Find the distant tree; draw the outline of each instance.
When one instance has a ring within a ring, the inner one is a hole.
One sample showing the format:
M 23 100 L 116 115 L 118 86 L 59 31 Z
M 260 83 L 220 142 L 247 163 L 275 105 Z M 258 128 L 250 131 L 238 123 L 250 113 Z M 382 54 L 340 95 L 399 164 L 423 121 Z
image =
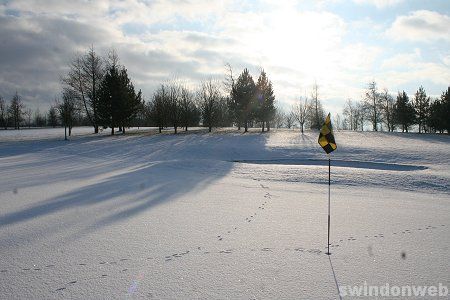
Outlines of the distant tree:
M 369 82 L 366 92 L 365 91 L 364 103 L 367 113 L 368 119 L 372 124 L 373 131 L 378 131 L 377 125 L 381 122 L 382 118 L 381 111 L 382 106 L 381 99 L 380 95 L 377 88 L 376 82 Z
M 8 107 L 6 103 L 2 97 L 0 95 L 0 127 L 5 128 L 3 129 L 7 130 L 8 122 Z
M 394 116 L 393 112 L 394 108 L 394 101 L 393 97 L 389 93 L 387 89 L 383 89 L 385 90 L 380 94 L 381 106 L 383 113 L 383 119 L 387 127 L 389 132 L 390 132 L 394 131 Z
M 48 112 L 47 119 L 48 119 L 47 121 L 48 125 L 52 126 L 54 129 L 58 124 L 58 117 L 56 107 L 52 105 L 49 110 Z
M 275 104 L 274 106 L 275 98 L 272 84 L 269 80 L 264 70 L 262 69 L 255 88 L 255 92 L 257 115 L 257 119 L 261 122 L 262 126 L 262 132 L 264 132 L 265 124 L 267 125 L 267 131 L 270 131 L 270 121 L 273 119 L 275 111 Z
M 309 105 L 308 98 L 306 97 L 304 98 L 300 97 L 299 102 L 298 102 L 293 106 L 292 110 L 294 114 L 296 120 L 300 125 L 302 135 L 304 132 L 304 124 L 306 123 L 307 119 L 307 114 Z
M 109 65 L 109 69 L 102 81 L 98 93 L 98 102 L 97 111 L 100 124 L 111 128 L 111 135 L 114 135 L 114 127 L 122 127 L 123 134 L 125 133 L 125 129 L 137 114 L 142 105 L 141 90 L 137 94 L 135 91 L 134 86 L 128 76 L 127 71 L 124 67 L 115 63 Z
M 25 109 L 23 114 L 24 114 L 25 119 L 26 123 L 26 125 L 29 127 L 27 128 L 31 128 L 32 121 L 32 117 L 33 113 L 31 109 L 27 108 L 29 109 Z
M 168 114 L 168 119 L 169 123 L 173 126 L 174 130 L 174 133 L 177 134 L 177 129 L 180 125 L 182 116 L 182 108 L 180 104 L 181 98 L 181 88 L 176 82 L 172 82 L 168 87 L 168 94 L 167 103 L 168 107 L 166 111 Z
M 292 129 L 290 128 L 293 127 L 296 118 L 294 113 L 295 112 L 291 111 L 289 113 L 285 115 L 285 124 L 288 129 Z
M 71 89 L 67 89 L 63 91 L 62 98 L 62 102 L 57 104 L 57 109 L 59 113 L 59 117 L 61 121 L 65 128 L 65 139 L 67 139 L 67 135 L 66 132 L 68 127 L 68 135 L 71 136 L 72 129 L 74 124 L 76 112 L 78 108 L 77 105 L 78 100 L 76 94 Z
M 20 125 L 23 120 L 23 117 L 24 105 L 21 99 L 21 98 L 16 91 L 15 95 L 13 97 L 9 106 L 9 110 L 8 113 L 11 119 L 15 129 L 20 129 Z
M 310 104 L 307 112 L 308 116 L 308 122 L 310 126 L 311 129 L 320 129 L 325 119 L 325 115 L 321 102 L 319 98 L 319 87 L 317 83 L 314 83 L 312 88 Z
M 189 89 L 185 87 L 181 87 L 180 102 L 181 117 L 180 121 L 180 125 L 184 127 L 186 132 L 189 126 L 197 126 L 200 120 L 201 113 L 199 109 L 198 109 L 194 100 L 194 95 Z
M 168 110 L 168 88 L 163 83 L 155 92 L 152 100 L 149 104 L 149 112 L 150 118 L 158 128 L 161 134 L 162 130 L 166 125 L 168 121 L 167 115 L 166 111 Z
M 416 91 L 415 96 L 413 101 L 413 105 L 416 114 L 415 119 L 419 127 L 419 133 L 423 132 L 421 131 L 426 131 L 426 124 L 429 117 L 430 101 L 430 97 L 427 97 L 426 93 L 423 87 L 422 86 Z
M 239 116 L 239 120 L 238 124 L 243 124 L 244 128 L 244 132 L 247 132 L 249 124 L 252 119 L 254 111 L 255 99 L 255 84 L 252 77 L 249 73 L 248 69 L 244 69 L 238 78 L 235 87 L 235 94 L 233 96 L 237 103 L 237 111 Z
M 281 128 L 284 126 L 286 115 L 281 108 L 277 107 L 275 113 L 273 122 L 274 122 L 276 128 Z
M 409 100 L 409 98 L 405 92 L 398 93 L 393 113 L 394 124 L 400 125 L 402 128 L 402 132 L 408 132 L 408 128 L 415 122 L 415 112 L 413 107 Z
M 347 125 L 347 129 L 352 130 L 357 130 L 358 127 L 356 115 L 357 114 L 355 105 L 351 99 L 348 99 L 345 104 L 343 112 L 344 120 L 344 121 Z
M 355 124 L 355 130 L 358 130 L 358 126 L 362 132 L 363 130 L 364 132 L 364 125 L 365 121 L 367 118 L 367 113 L 366 108 L 364 104 L 360 102 L 358 102 L 355 106 L 354 116 Z
M 39 109 L 36 109 L 35 113 L 34 114 L 34 122 L 35 126 L 39 127 L 43 127 L 46 126 L 46 120 L 45 116 L 40 113 Z
M 198 97 L 201 109 L 202 114 L 203 126 L 208 127 L 209 132 L 211 132 L 213 127 L 217 126 L 220 120 L 220 109 L 221 107 L 220 102 L 225 100 L 220 94 L 220 90 L 218 84 L 214 82 L 211 79 L 203 82 L 198 93 Z
M 226 74 L 225 78 L 224 83 L 225 90 L 228 95 L 227 102 L 227 108 L 229 117 L 231 122 L 236 124 L 239 131 L 241 127 L 241 114 L 239 110 L 239 102 L 237 98 L 238 96 L 236 89 L 236 81 L 234 77 L 232 68 L 230 64 L 226 63 L 225 65 L 226 69 Z
M 447 91 L 443 92 L 440 99 L 437 99 L 431 103 L 429 111 L 429 115 L 427 123 L 429 127 L 433 129 L 435 132 L 438 131 L 442 134 L 446 129 L 448 134 L 450 134 L 450 86 Z

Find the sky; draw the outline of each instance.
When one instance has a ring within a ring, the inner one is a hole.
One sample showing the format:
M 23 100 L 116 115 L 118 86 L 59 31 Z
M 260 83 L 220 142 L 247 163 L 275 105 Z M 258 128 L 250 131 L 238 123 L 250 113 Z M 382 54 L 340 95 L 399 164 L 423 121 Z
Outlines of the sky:
M 212 79 L 223 81 L 226 74 L 225 65 L 229 62 L 236 76 L 247 67 L 256 81 L 261 69 L 265 70 L 274 87 L 277 105 L 287 110 L 301 97 L 309 96 L 314 82 L 319 86 L 319 96 L 326 110 L 340 114 L 347 99 L 360 100 L 368 83 L 375 80 L 380 90 L 387 89 L 394 95 L 404 89 L 410 96 L 422 85 L 429 96 L 438 97 L 450 84 L 450 0 L 349 0 L 285 1 L 267 0 L 253 1 L 239 0 L 210 1 L 206 0 L 141 1 L 135 0 L 94 1 L 26 0 L 8 1 L 0 0 L 0 95 L 9 101 L 17 90 L 27 106 L 45 111 L 61 93 L 60 77 L 67 73 L 70 61 L 78 54 L 85 53 L 92 44 L 98 54 L 105 55 L 112 49 L 116 50 L 122 63 L 127 69 L 136 88 L 142 90 L 145 99 L 149 100 L 158 85 L 168 80 L 177 79 L 194 89 L 204 80 Z

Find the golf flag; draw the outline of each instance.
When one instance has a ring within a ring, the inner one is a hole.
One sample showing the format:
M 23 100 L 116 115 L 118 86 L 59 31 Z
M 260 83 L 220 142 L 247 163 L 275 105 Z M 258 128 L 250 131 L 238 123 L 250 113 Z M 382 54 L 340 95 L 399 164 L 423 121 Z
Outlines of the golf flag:
M 318 142 L 323 149 L 328 154 L 335 150 L 336 150 L 337 146 L 334 138 L 330 117 L 330 113 L 329 113 L 321 129 L 320 134 L 318 140 Z

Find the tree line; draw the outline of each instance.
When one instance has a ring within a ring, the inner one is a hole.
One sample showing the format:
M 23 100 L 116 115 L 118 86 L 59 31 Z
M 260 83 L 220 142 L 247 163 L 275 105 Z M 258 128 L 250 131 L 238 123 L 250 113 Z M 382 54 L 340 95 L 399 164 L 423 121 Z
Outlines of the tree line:
M 301 97 L 287 112 L 275 106 L 275 96 L 272 84 L 265 71 L 261 69 L 256 82 L 246 67 L 237 77 L 227 63 L 225 78 L 222 82 L 211 79 L 202 81 L 195 89 L 177 80 L 170 80 L 160 84 L 148 101 L 144 100 L 141 91 L 136 91 L 125 66 L 120 63 L 117 53 L 113 50 L 105 56 L 98 55 L 92 46 L 84 53 L 76 55 L 69 65 L 68 72 L 61 77 L 62 90 L 60 98 L 55 99 L 47 114 L 42 114 L 38 109 L 34 113 L 26 108 L 17 92 L 8 105 L 0 95 L 0 128 L 27 126 L 65 126 L 70 137 L 73 126 L 88 125 L 93 127 L 94 133 L 98 133 L 100 128 L 111 128 L 111 134 L 115 134 L 115 128 L 124 133 L 126 128 L 134 126 L 146 126 L 157 127 L 161 133 L 164 128 L 173 128 L 175 134 L 180 127 L 187 131 L 189 127 L 204 126 L 211 132 L 213 128 L 234 126 L 247 132 L 250 127 L 261 127 L 261 131 L 269 131 L 271 127 L 284 127 L 291 128 L 298 124 L 303 134 L 305 128 L 320 129 L 325 118 L 325 113 L 319 95 L 319 87 L 315 82 L 309 95 Z M 433 99 L 426 94 L 424 87 L 420 87 L 411 99 L 403 90 L 395 97 L 386 89 L 379 91 L 376 82 L 370 82 L 361 101 L 347 100 L 342 115 L 336 114 L 334 122 L 337 129 L 364 130 L 369 125 L 373 131 L 384 130 L 390 131 L 399 130 L 408 132 L 413 126 L 417 126 L 419 132 L 450 132 L 450 88 L 442 93 L 441 98 Z
M 364 125 L 369 125 L 373 131 L 385 130 L 392 132 L 398 130 L 405 132 L 409 132 L 414 125 L 419 133 L 444 133 L 445 131 L 450 134 L 450 87 L 445 91 L 443 91 L 440 97 L 434 99 L 427 95 L 425 90 L 421 85 L 412 97 L 408 96 L 405 91 L 398 92 L 394 97 L 387 89 L 379 90 L 375 81 L 368 84 L 362 101 L 354 102 L 349 99 L 346 103 L 343 112 L 343 119 L 337 116 L 336 121 L 339 128 L 351 130 L 364 130 Z
M 434 99 L 427 95 L 425 90 L 421 85 L 411 98 L 405 91 L 398 92 L 395 97 L 386 89 L 379 91 L 376 82 L 370 82 L 365 90 L 364 95 L 360 101 L 346 100 L 342 115 L 335 114 L 333 124 L 338 129 L 360 131 L 370 129 L 374 131 L 398 131 L 407 132 L 414 128 L 420 133 L 450 133 L 450 87 L 442 93 L 440 97 Z M 318 96 L 318 87 L 315 83 L 310 96 L 300 97 L 287 113 L 281 110 L 277 111 L 274 119 L 277 126 L 290 128 L 298 125 L 302 133 L 305 127 L 318 130 L 324 122 L 325 114 Z

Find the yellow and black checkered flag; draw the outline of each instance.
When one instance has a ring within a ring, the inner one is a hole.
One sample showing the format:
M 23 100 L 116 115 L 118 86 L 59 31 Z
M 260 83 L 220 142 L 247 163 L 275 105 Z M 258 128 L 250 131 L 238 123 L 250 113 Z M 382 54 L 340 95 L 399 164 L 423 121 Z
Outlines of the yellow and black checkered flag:
M 335 150 L 336 150 L 337 146 L 334 138 L 330 117 L 330 112 L 327 117 L 323 126 L 322 126 L 318 140 L 318 142 L 323 149 L 328 154 Z

